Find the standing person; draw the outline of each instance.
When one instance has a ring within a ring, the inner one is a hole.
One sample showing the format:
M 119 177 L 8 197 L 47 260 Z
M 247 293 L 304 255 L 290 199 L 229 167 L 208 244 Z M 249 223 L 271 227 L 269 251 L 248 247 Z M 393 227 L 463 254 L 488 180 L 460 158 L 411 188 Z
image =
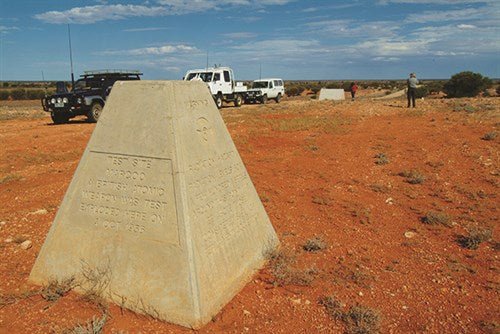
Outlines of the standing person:
M 357 92 L 358 88 L 358 87 L 355 82 L 352 82 L 350 86 L 351 95 L 352 99 L 352 101 L 354 101 L 356 92 Z
M 407 81 L 407 91 L 408 107 L 409 109 L 412 103 L 413 107 L 414 109 L 415 107 L 415 101 L 417 85 L 419 84 L 415 73 L 411 73 L 409 78 Z

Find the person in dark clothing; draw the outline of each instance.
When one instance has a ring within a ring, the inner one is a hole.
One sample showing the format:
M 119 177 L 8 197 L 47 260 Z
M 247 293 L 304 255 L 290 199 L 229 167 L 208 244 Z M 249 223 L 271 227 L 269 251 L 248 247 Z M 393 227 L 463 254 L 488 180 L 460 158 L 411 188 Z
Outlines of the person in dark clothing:
M 355 82 L 352 82 L 350 86 L 350 90 L 352 99 L 352 101 L 354 101 L 356 92 L 357 92 L 358 88 L 358 87 Z
M 407 81 L 407 90 L 408 108 L 412 105 L 414 109 L 416 107 L 415 102 L 417 85 L 419 84 L 415 73 L 410 73 L 410 77 Z

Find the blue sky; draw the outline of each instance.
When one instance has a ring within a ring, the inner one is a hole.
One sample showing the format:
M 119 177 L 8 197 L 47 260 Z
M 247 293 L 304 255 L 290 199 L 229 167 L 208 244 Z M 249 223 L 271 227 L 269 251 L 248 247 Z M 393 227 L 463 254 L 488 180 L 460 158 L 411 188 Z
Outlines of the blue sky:
M 220 64 L 232 67 L 238 79 L 257 79 L 261 68 L 263 77 L 281 77 L 285 79 L 389 79 L 406 78 L 409 72 L 416 72 L 419 78 L 448 78 L 459 71 L 470 70 L 491 77 L 500 77 L 500 0 L 469 1 L 455 0 L 355 0 L 348 1 L 260 0 L 155 0 L 140 1 L 120 0 L 63 1 L 53 0 L 0 0 L 0 80 L 41 80 L 43 73 L 46 80 L 68 80 L 70 75 L 67 24 L 70 23 L 75 76 L 86 70 L 113 68 L 138 69 L 144 72 L 144 79 L 180 79 L 187 69 L 205 67 L 208 52 L 209 64 Z

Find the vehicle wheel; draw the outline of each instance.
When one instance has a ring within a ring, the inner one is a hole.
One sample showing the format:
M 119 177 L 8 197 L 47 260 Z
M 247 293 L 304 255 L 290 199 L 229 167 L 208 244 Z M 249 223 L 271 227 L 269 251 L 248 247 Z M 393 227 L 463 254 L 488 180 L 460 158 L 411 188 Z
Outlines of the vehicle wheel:
M 97 122 L 102 112 L 103 108 L 103 107 L 100 103 L 96 102 L 94 102 L 91 106 L 91 108 L 87 116 L 89 121 L 94 123 Z
M 264 104 L 266 104 L 268 99 L 267 96 L 268 95 L 263 95 L 261 99 L 261 103 Z
M 215 102 L 218 109 L 222 108 L 223 101 L 222 96 L 221 94 L 218 94 L 215 99 Z
M 282 97 L 280 92 L 275 99 L 276 103 L 280 103 L 281 97 Z
M 237 94 L 235 98 L 234 103 L 235 107 L 240 107 L 242 104 L 243 100 L 240 94 Z
M 68 116 L 60 113 L 51 112 L 51 118 L 54 124 L 62 124 L 68 122 L 69 118 Z

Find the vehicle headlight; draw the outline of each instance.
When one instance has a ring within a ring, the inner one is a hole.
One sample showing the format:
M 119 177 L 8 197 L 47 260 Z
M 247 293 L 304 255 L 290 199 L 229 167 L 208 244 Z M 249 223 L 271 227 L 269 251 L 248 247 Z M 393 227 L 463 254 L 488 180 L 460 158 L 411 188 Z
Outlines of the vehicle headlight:
M 54 98 L 53 97 L 50 101 L 51 104 L 55 104 L 56 103 L 56 99 Z
M 64 97 L 63 99 L 63 103 L 66 103 L 64 104 L 68 103 L 68 98 Z
M 61 103 L 62 102 L 62 98 L 57 98 L 57 103 Z

